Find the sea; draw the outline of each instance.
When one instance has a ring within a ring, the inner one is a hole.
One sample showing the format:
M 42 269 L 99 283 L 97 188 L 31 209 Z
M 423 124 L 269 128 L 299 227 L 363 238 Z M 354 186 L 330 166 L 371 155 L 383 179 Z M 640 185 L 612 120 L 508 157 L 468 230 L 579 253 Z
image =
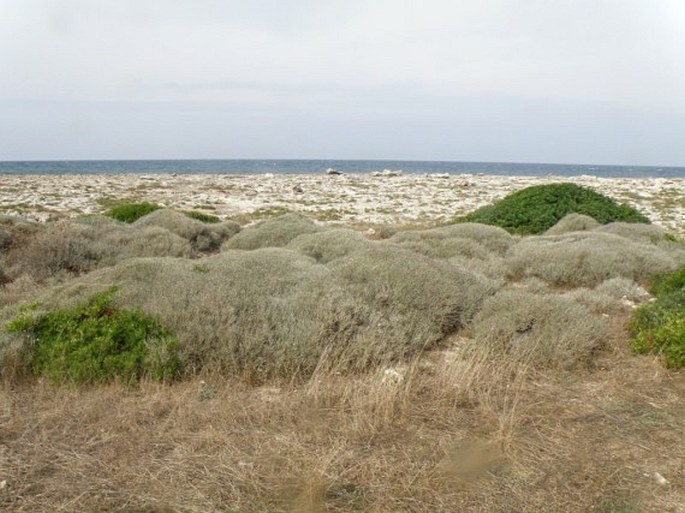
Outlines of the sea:
M 330 167 L 344 173 L 372 173 L 386 170 L 401 171 L 406 174 L 475 174 L 509 176 L 575 176 L 588 175 L 610 178 L 641 178 L 648 177 L 671 178 L 685 178 L 685 167 L 567 164 L 482 162 L 390 160 L 306 160 L 207 159 L 203 160 L 84 160 L 0 161 L 0 174 L 119 174 L 124 173 L 157 174 L 309 174 L 323 173 Z

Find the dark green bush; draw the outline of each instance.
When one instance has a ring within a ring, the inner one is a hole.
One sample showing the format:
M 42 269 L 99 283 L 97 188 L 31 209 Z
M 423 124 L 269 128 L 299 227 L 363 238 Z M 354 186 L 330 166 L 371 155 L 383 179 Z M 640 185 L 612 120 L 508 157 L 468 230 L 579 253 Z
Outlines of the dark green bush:
M 202 222 L 204 223 L 213 224 L 219 223 L 222 220 L 217 216 L 197 211 L 191 210 L 193 211 L 183 211 L 182 213 L 188 217 Z
M 676 272 L 655 279 L 651 288 L 657 298 L 654 302 L 642 306 L 635 311 L 630 323 L 631 340 L 630 345 L 632 350 L 639 354 L 654 353 L 663 355 L 666 366 L 673 368 L 685 367 L 685 266 L 681 266 Z
M 104 215 L 119 221 L 127 223 L 132 223 L 144 216 L 163 207 L 160 205 L 148 202 L 143 202 L 141 203 L 124 203 L 114 206 L 105 212 Z
M 460 222 L 473 222 L 499 226 L 514 234 L 541 234 L 553 226 L 566 215 L 572 213 L 584 214 L 593 218 L 601 224 L 615 221 L 649 223 L 648 219 L 642 214 L 628 205 L 618 204 L 612 199 L 588 188 L 569 183 L 558 183 L 529 187 L 511 194 L 493 204 L 481 208 L 456 220 Z
M 177 343 L 172 333 L 139 311 L 116 308 L 111 301 L 115 289 L 111 289 L 92 298 L 87 304 L 64 310 L 55 310 L 40 316 L 31 315 L 30 310 L 24 310 L 5 327 L 9 333 L 22 333 L 28 336 L 32 342 L 25 353 L 25 360 L 32 372 L 37 375 L 43 375 L 57 382 L 87 383 L 112 381 L 116 379 L 129 384 L 134 383 L 144 376 L 159 380 L 172 379 L 179 371 L 180 361 L 176 355 Z

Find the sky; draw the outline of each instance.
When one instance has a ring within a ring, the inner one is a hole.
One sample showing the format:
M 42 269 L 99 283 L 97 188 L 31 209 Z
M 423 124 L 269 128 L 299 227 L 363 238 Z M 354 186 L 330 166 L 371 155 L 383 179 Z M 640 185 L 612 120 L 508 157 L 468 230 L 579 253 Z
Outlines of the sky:
M 0 0 L 0 160 L 198 158 L 396 159 L 685 166 L 685 1 L 681 0 L 125 0 Z

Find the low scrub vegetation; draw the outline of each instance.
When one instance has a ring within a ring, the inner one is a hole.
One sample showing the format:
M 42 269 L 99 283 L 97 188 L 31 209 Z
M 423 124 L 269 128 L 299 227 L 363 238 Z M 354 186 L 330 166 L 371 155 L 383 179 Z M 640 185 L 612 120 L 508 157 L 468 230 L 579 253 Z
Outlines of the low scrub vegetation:
M 324 227 L 299 214 L 291 213 L 264 220 L 248 227 L 222 245 L 222 250 L 239 249 L 250 250 L 267 247 L 283 247 L 298 236 L 305 234 L 323 231 Z
M 608 337 L 608 326 L 603 318 L 592 314 L 589 310 L 562 297 L 551 295 L 540 295 L 518 290 L 504 290 L 486 301 L 473 324 L 475 342 L 528 364 L 536 366 L 571 369 L 578 366 L 591 364 L 593 355 L 605 344 Z
M 161 207 L 128 224 L 100 215 L 43 224 L 0 218 L 0 366 L 0 470 L 0 509 L 10 511 L 243 511 L 247 512 L 364 511 L 564 512 L 569 511 L 677 511 L 682 503 L 682 413 L 685 404 L 672 368 L 682 367 L 685 246 L 648 225 L 606 224 L 575 214 L 564 217 L 545 235 L 517 236 L 498 226 L 466 222 L 430 229 L 358 231 L 325 226 L 293 213 L 240 228 L 229 221 L 209 223 Z
M 631 348 L 637 353 L 654 353 L 662 356 L 667 366 L 674 368 L 685 367 L 685 264 L 673 273 L 656 278 L 651 289 L 656 297 L 656 301 L 642 306 L 635 312 L 630 324 L 631 338 Z
M 155 203 L 147 202 L 143 202 L 139 203 L 123 203 L 115 205 L 104 212 L 104 215 L 121 222 L 128 223 L 132 223 L 142 217 L 163 207 Z
M 27 338 L 22 356 L 27 367 L 36 375 L 48 377 L 55 382 L 67 382 L 79 384 L 116 380 L 128 384 L 136 382 L 145 377 L 159 380 L 173 378 L 178 370 L 179 361 L 175 354 L 176 342 L 170 331 L 164 329 L 155 321 L 139 312 L 115 307 L 112 302 L 114 288 L 89 300 L 87 304 L 64 310 L 54 310 L 42 315 L 35 315 L 30 308 L 26 308 L 5 327 L 9 333 L 20 333 Z
M 642 284 L 653 274 L 672 272 L 677 266 L 677 259 L 668 252 L 652 245 L 628 239 L 617 235 L 593 232 L 574 232 L 556 236 L 545 236 L 526 238 L 513 247 L 506 258 L 509 276 L 516 280 L 528 277 L 536 277 L 556 286 L 567 287 L 593 287 L 610 278 L 626 278 Z
M 530 187 L 513 193 L 493 204 L 481 208 L 463 217 L 460 221 L 480 223 L 499 226 L 514 234 L 540 234 L 551 228 L 564 217 L 571 213 L 583 214 L 592 218 L 601 224 L 617 221 L 637 223 L 649 223 L 648 218 L 630 206 L 616 203 L 613 199 L 600 194 L 588 188 L 569 183 L 557 183 Z
M 221 219 L 217 216 L 210 214 L 205 213 L 198 211 L 192 210 L 190 211 L 183 211 L 183 214 L 190 218 L 206 223 L 211 224 L 215 224 L 221 222 Z

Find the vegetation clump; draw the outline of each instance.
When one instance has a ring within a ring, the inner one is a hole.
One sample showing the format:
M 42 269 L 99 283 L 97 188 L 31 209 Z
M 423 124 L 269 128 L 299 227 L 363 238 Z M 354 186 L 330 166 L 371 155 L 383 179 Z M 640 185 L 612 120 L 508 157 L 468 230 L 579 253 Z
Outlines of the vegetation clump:
M 176 340 L 170 331 L 151 318 L 138 311 L 117 308 L 111 299 L 116 289 L 113 288 L 94 297 L 86 304 L 67 309 L 56 310 L 34 317 L 29 309 L 25 309 L 5 327 L 8 332 L 24 334 L 30 338 L 25 355 L 25 360 L 33 374 L 45 376 L 56 382 L 87 383 L 117 381 L 129 384 L 134 383 L 144 377 L 160 380 L 172 379 L 180 369 L 180 361 L 176 355 Z
M 268 219 L 246 228 L 227 241 L 222 246 L 222 250 L 235 249 L 251 250 L 268 247 L 283 247 L 299 235 L 319 232 L 326 229 L 303 216 L 291 213 Z
M 585 307 L 560 296 L 549 294 L 536 294 L 519 290 L 504 290 L 487 300 L 473 322 L 473 327 L 476 343 L 534 366 L 570 369 L 582 365 L 588 365 L 591 361 L 591 356 L 604 344 L 608 334 L 607 324 L 603 318 L 593 314 Z
M 588 188 L 569 183 L 556 183 L 529 187 L 511 194 L 491 205 L 485 206 L 459 219 L 460 222 L 473 222 L 499 226 L 514 234 L 541 234 L 552 227 L 567 214 L 574 213 L 583 214 L 591 217 L 601 224 L 617 221 L 636 223 L 649 223 L 649 219 L 632 207 L 625 204 L 618 204 L 612 199 Z
M 656 301 L 643 305 L 635 311 L 630 323 L 631 340 L 630 344 L 633 351 L 639 354 L 653 353 L 662 355 L 666 366 L 673 368 L 685 367 L 685 264 L 675 272 L 662 276 L 654 280 L 651 290 L 656 297 Z
M 142 217 L 164 207 L 155 203 L 147 202 L 141 202 L 139 203 L 122 203 L 114 206 L 104 212 L 105 216 L 110 217 L 118 221 L 126 223 L 133 223 Z
M 514 246 L 507 255 L 506 261 L 509 277 L 516 280 L 531 277 L 536 277 L 556 286 L 571 287 L 593 287 L 608 279 L 615 278 L 627 278 L 641 284 L 653 275 L 671 272 L 677 268 L 677 261 L 670 253 L 654 245 L 631 240 L 614 234 L 592 232 L 574 232 L 556 236 L 543 236 L 526 238 Z
M 211 214 L 207 214 L 199 211 L 192 210 L 190 211 L 183 211 L 182 213 L 188 217 L 199 221 L 204 223 L 211 224 L 218 224 L 222 220 L 217 216 Z

